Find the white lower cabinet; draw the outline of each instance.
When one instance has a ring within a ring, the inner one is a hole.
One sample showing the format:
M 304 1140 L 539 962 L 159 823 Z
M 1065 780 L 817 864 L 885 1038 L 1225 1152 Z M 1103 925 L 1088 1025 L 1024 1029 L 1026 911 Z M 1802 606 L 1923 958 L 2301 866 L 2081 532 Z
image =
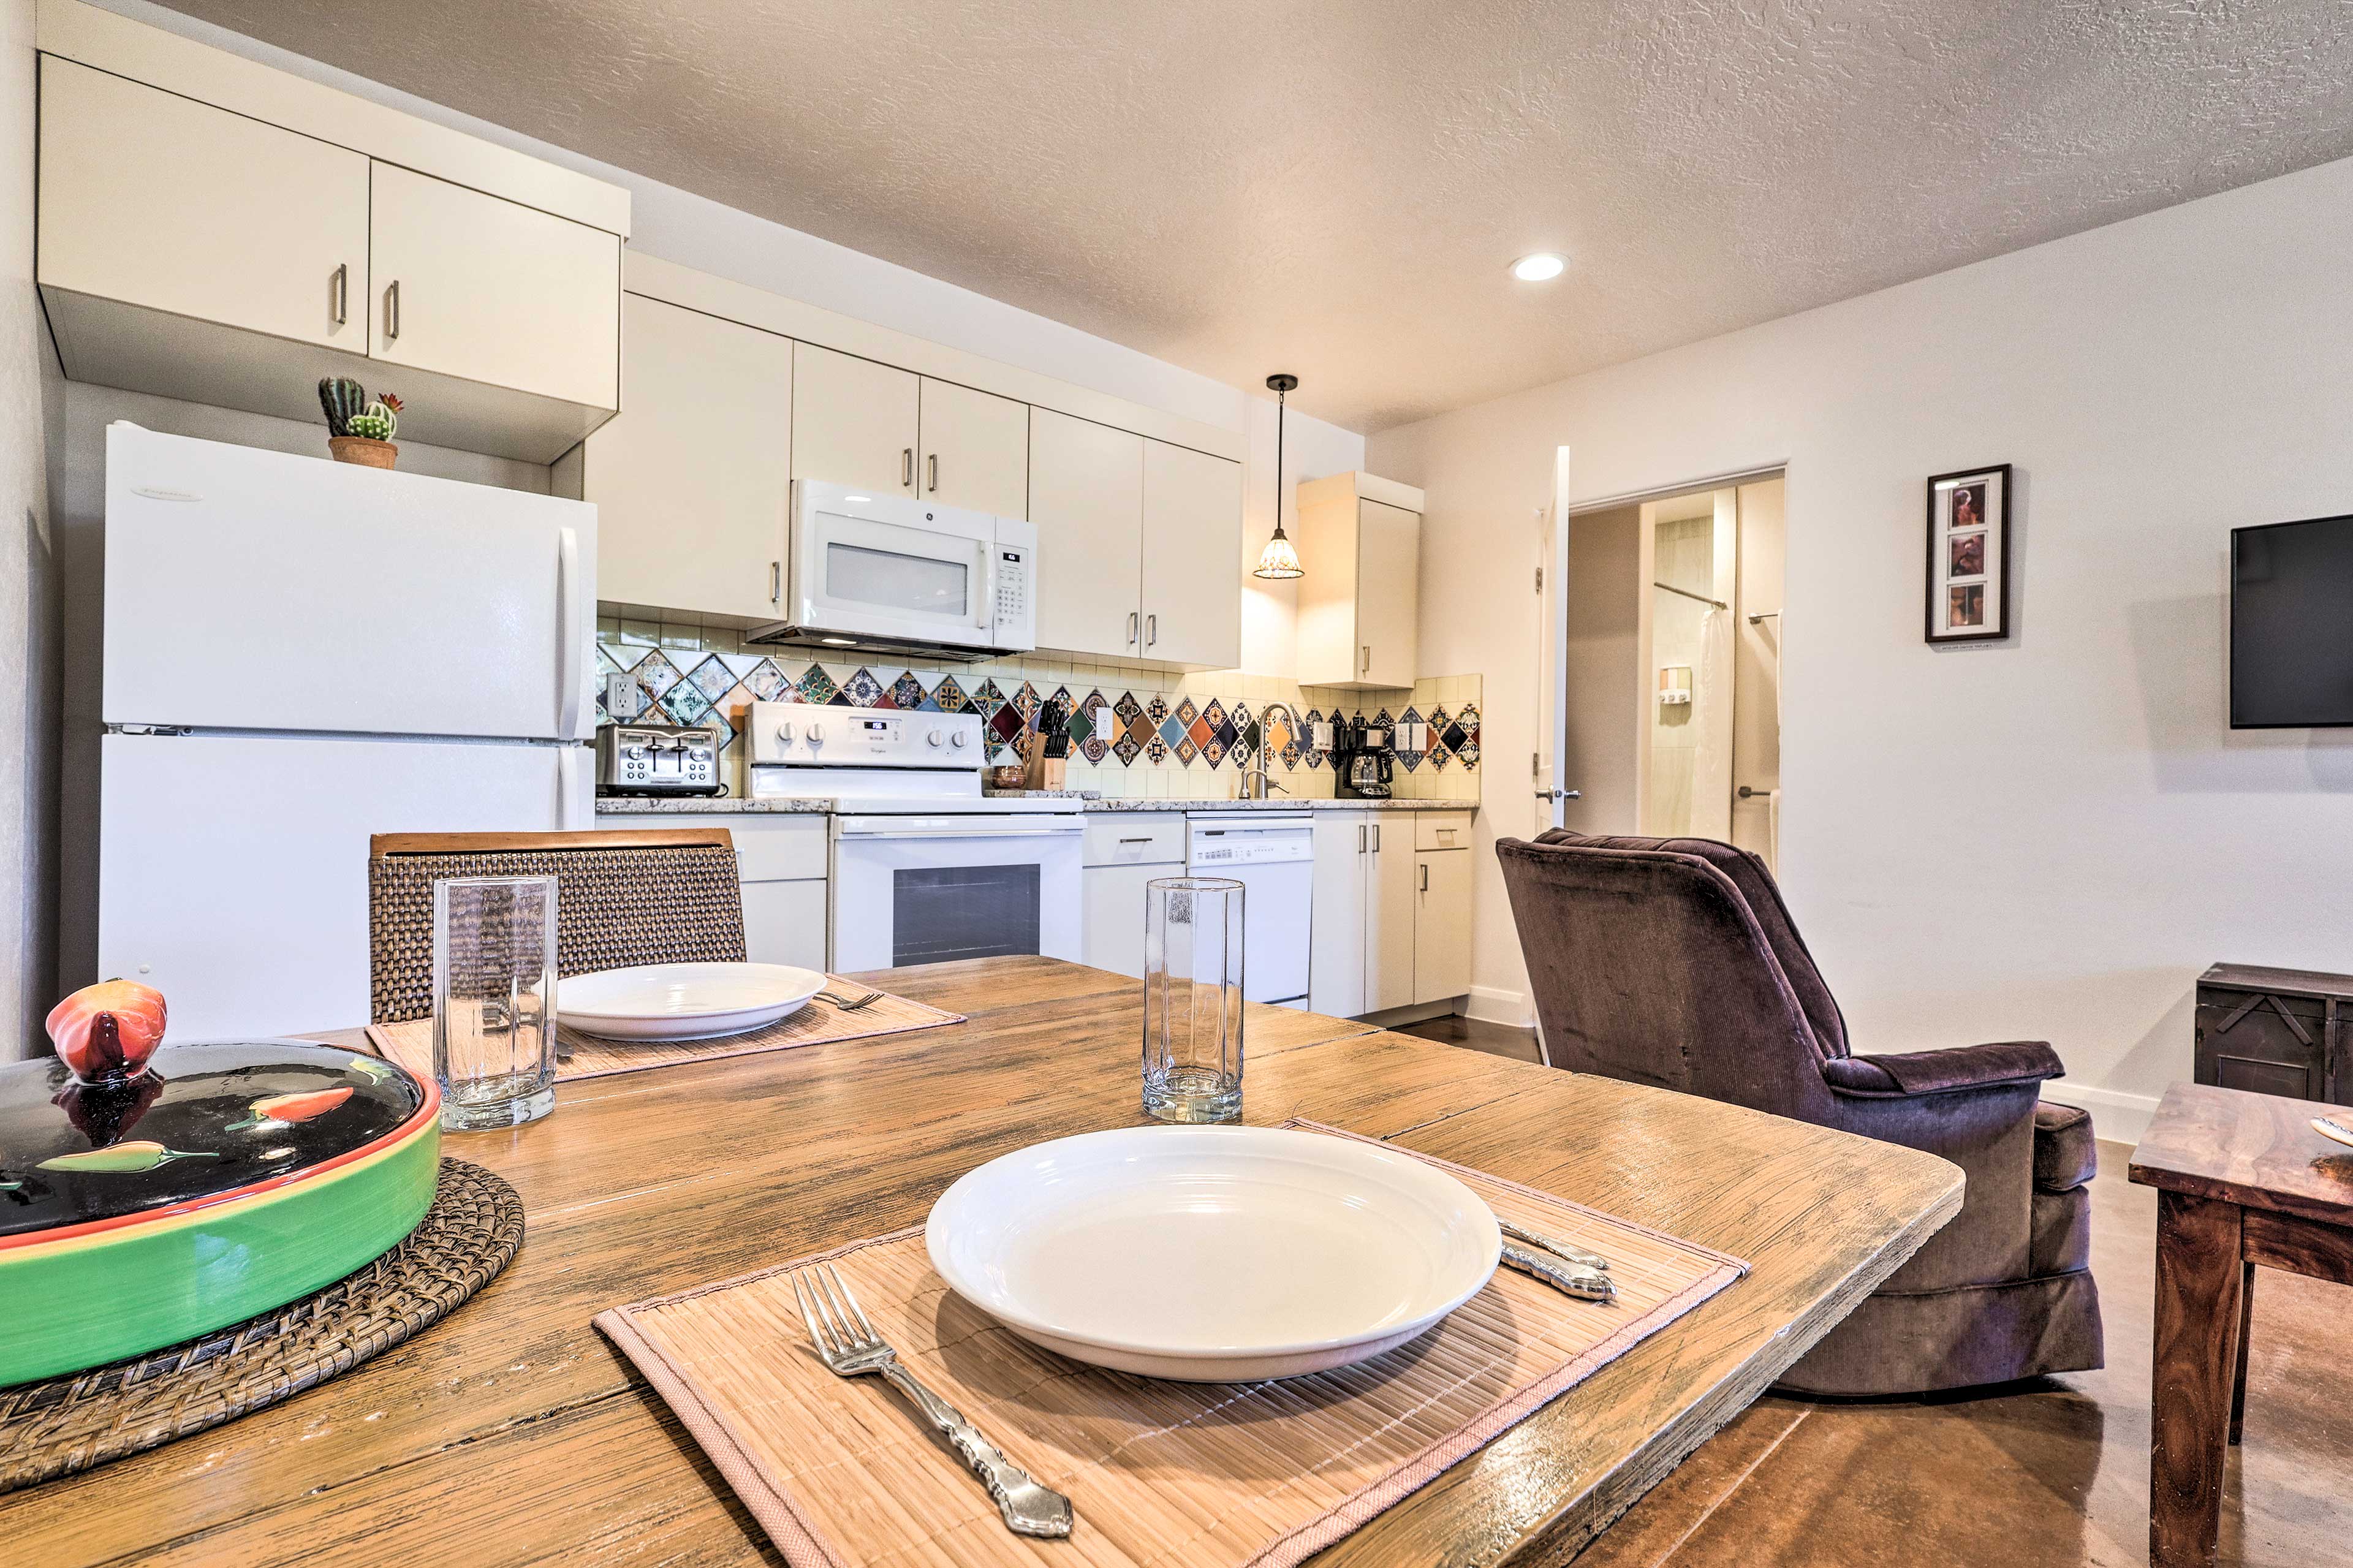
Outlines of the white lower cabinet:
M 1364 930 L 1368 835 L 1367 811 L 1315 811 L 1312 828 L 1314 852 L 1309 1010 L 1335 1016 L 1351 1016 L 1366 1011 Z
M 1471 907 L 1471 856 L 1467 847 L 1469 814 L 1328 810 L 1315 813 L 1314 904 L 1312 925 L 1311 1010 L 1344 1017 L 1453 998 L 1469 990 Z M 1431 840 L 1435 825 L 1466 845 L 1463 848 L 1419 849 L 1417 837 Z
M 1187 822 L 1182 813 L 1108 813 L 1092 816 L 1086 826 L 1086 858 L 1082 879 L 1082 960 L 1090 966 L 1140 977 L 1144 971 L 1145 888 L 1154 879 L 1184 875 L 1187 848 Z
M 823 972 L 827 969 L 828 882 L 818 879 L 743 883 L 742 887 L 747 956 L 751 962 L 791 965 Z
M 1414 925 L 1413 1001 L 1421 1005 L 1468 994 L 1471 983 L 1472 854 L 1468 847 L 1417 851 Z
M 824 972 L 828 967 L 828 816 L 812 813 L 644 816 L 601 815 L 596 826 L 609 830 L 653 825 L 662 828 L 723 828 L 732 836 L 741 885 L 747 956 L 751 962 L 787 964 Z
M 1410 819 L 1405 814 L 1370 813 L 1364 921 L 1365 997 L 1362 1011 L 1369 1013 L 1409 1005 L 1414 1002 L 1413 965 L 1415 941 L 1415 857 Z

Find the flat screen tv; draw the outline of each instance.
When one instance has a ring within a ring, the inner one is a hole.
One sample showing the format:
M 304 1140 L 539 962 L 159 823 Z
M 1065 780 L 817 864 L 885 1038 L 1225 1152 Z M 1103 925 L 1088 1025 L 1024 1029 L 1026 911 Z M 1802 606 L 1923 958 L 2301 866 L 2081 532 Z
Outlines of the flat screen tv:
M 2235 529 L 2232 532 L 2230 678 L 2231 728 L 2244 729 L 2353 726 L 2353 515 Z

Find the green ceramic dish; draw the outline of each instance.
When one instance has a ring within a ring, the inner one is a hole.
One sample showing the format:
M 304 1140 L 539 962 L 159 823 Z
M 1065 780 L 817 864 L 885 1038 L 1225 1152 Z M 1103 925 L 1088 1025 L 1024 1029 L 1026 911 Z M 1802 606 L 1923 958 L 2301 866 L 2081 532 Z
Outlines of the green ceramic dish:
M 0 1387 L 78 1371 L 198 1336 L 311 1293 L 389 1250 L 418 1225 L 434 1198 L 438 1169 L 438 1092 L 395 1065 L 331 1047 L 269 1041 L 162 1047 L 144 1079 L 112 1087 L 78 1087 L 55 1059 L 0 1067 Z

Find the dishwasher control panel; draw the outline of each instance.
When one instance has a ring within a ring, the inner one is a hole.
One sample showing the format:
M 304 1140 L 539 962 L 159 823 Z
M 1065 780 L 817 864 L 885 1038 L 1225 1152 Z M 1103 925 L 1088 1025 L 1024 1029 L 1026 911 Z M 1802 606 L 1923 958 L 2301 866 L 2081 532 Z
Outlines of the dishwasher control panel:
M 1227 867 L 1313 860 L 1313 822 L 1308 816 L 1259 813 L 1217 817 L 1191 817 L 1188 826 L 1187 865 L 1210 871 Z

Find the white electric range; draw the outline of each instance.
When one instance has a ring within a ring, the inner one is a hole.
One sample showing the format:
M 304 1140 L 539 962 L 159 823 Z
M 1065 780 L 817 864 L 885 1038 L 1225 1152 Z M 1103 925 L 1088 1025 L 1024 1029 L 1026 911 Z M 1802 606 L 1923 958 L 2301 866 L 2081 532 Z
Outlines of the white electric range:
M 1036 954 L 1077 962 L 1081 956 L 1083 820 L 1077 798 L 986 796 L 980 780 L 987 741 L 981 715 L 759 701 L 749 716 L 748 792 L 754 798 L 831 797 L 828 891 L 831 966 L 842 973 L 1000 955 Z

